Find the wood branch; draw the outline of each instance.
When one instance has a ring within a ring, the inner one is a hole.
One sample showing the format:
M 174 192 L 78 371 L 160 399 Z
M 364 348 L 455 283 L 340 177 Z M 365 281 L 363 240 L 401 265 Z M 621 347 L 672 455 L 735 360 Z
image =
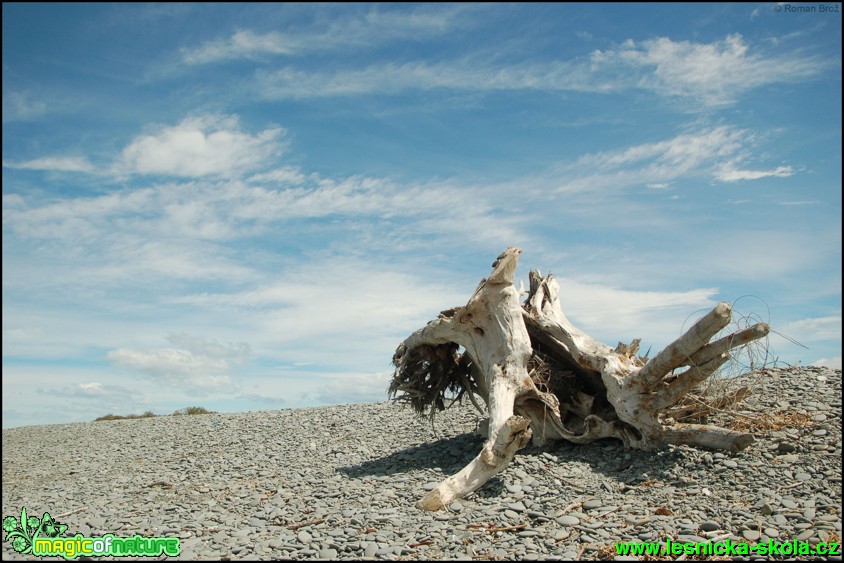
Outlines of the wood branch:
M 677 339 L 649 361 L 639 373 L 639 377 L 644 383 L 651 385 L 676 368 L 692 363 L 691 356 L 697 352 L 707 344 L 711 338 L 726 326 L 731 321 L 731 304 L 722 301 L 711 311 L 697 322 L 683 335 Z
M 416 506 L 421 509 L 432 511 L 437 511 L 447 506 L 454 500 L 465 496 L 481 487 L 493 476 L 505 468 L 510 462 L 518 449 L 526 445 L 531 435 L 531 431 L 528 427 L 528 423 L 523 417 L 511 416 L 496 433 L 495 441 L 487 441 L 480 454 L 458 473 L 446 479 L 422 498 Z
M 626 446 L 648 450 L 671 443 L 734 451 L 747 447 L 753 440 L 752 435 L 713 426 L 677 422 L 680 414 L 689 415 L 689 394 L 730 359 L 730 351 L 767 335 L 770 327 L 762 323 L 709 342 L 731 322 L 731 305 L 721 302 L 683 334 L 650 360 L 638 356 L 640 339 L 611 348 L 575 327 L 561 311 L 558 282 L 550 275 L 543 277 L 537 269 L 530 272 L 528 293 L 523 306 L 518 302 L 522 292 L 513 285 L 520 249 L 510 246 L 493 262 L 491 276 L 482 280 L 465 306 L 449 309 L 399 344 L 392 361 L 396 367 L 389 391 L 394 399 L 408 401 L 421 415 L 429 408 L 431 415 L 444 408 L 446 395 L 468 396 L 480 411 L 475 394 L 484 400 L 489 417 L 486 425 L 479 425 L 487 438 L 480 453 L 458 473 L 443 480 L 416 505 L 424 510 L 438 510 L 476 490 L 508 465 L 516 454 L 532 437 L 534 444 L 561 439 L 583 444 L 603 438 L 617 438 Z M 735 393 L 732 402 L 742 400 L 748 393 Z M 705 405 L 719 409 L 717 400 Z
M 694 424 L 677 424 L 664 431 L 665 443 L 697 446 L 709 449 L 722 449 L 737 452 L 749 446 L 755 441 L 751 434 L 730 430 L 714 426 Z
M 707 363 L 695 366 L 690 368 L 678 376 L 676 380 L 671 383 L 667 384 L 660 394 L 659 399 L 653 402 L 653 406 L 657 409 L 661 410 L 674 405 L 682 399 L 686 394 L 712 374 L 730 359 L 729 355 L 725 353 L 708 361 Z
M 691 363 L 697 365 L 705 363 L 718 356 L 727 352 L 732 349 L 749 343 L 765 336 L 769 333 L 770 327 L 765 323 L 759 323 L 741 331 L 729 335 L 707 345 L 690 357 Z

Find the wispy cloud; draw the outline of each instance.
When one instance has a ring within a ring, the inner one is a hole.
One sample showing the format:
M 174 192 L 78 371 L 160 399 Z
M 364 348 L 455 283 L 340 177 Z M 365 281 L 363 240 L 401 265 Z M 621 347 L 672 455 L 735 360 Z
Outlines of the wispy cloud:
M 137 137 L 123 150 L 120 161 L 115 167 L 115 172 L 122 174 L 150 174 L 180 177 L 195 177 L 216 176 L 231 177 L 254 170 L 283 152 L 283 146 L 278 139 L 284 132 L 282 128 L 272 127 L 253 135 L 240 130 L 237 117 L 213 115 L 187 118 L 173 127 L 159 127 L 153 132 Z
M 798 200 L 796 201 L 783 201 L 779 202 L 780 205 L 789 206 L 802 206 L 817 205 L 821 203 L 819 200 Z
M 726 165 L 714 175 L 720 181 L 730 183 L 745 180 L 754 180 L 769 177 L 788 177 L 795 174 L 795 170 L 790 166 L 780 166 L 774 169 L 768 170 L 741 170 L 733 168 L 731 165 Z
M 503 66 L 495 66 L 473 59 L 434 63 L 415 61 L 370 66 L 365 68 L 318 72 L 287 67 L 272 71 L 259 70 L 256 74 L 256 91 L 265 98 L 276 99 L 371 94 L 394 94 L 412 90 L 424 90 L 443 89 L 477 91 L 502 90 L 560 90 L 595 91 L 605 89 L 602 85 L 591 82 L 587 67 L 564 62 Z
M 94 167 L 85 157 L 44 157 L 22 162 L 13 162 L 3 161 L 3 168 L 33 170 L 37 170 L 67 172 L 76 172 L 91 173 L 95 171 Z
M 27 93 L 19 91 L 14 91 L 4 88 L 2 96 L 2 123 L 22 121 L 28 121 L 39 117 L 47 112 L 47 104 Z
M 502 65 L 472 54 L 460 59 L 443 62 L 411 61 L 372 65 L 363 68 L 316 71 L 289 66 L 271 71 L 258 70 L 256 91 L 266 98 L 277 99 L 372 94 L 393 94 L 414 90 L 446 89 L 480 91 L 509 90 L 535 90 L 609 93 L 641 89 L 654 91 L 657 95 L 697 101 L 704 107 L 731 104 L 742 94 L 762 85 L 805 80 L 820 72 L 826 66 L 823 62 L 811 57 L 753 52 L 740 35 L 730 35 L 723 40 L 710 43 L 677 42 L 665 37 L 640 42 L 628 41 L 619 48 L 593 52 L 589 57 L 546 62 Z
M 254 175 L 248 178 L 248 182 L 262 184 L 273 184 L 278 186 L 291 185 L 300 185 L 305 183 L 308 178 L 296 167 L 287 166 L 266 172 Z
M 182 56 L 185 63 L 192 64 L 200 64 L 244 58 L 253 58 L 259 55 L 288 55 L 296 52 L 303 48 L 303 42 L 298 38 L 276 32 L 271 32 L 264 34 L 259 34 L 249 30 L 238 30 L 229 38 L 207 42 L 199 47 L 194 49 L 182 48 Z
M 193 65 L 240 59 L 255 59 L 279 56 L 293 56 L 316 51 L 329 51 L 348 47 L 363 48 L 383 44 L 398 39 L 416 41 L 443 34 L 455 28 L 460 20 L 460 14 L 470 9 L 464 6 L 422 6 L 412 10 L 372 9 L 363 14 L 345 15 L 330 20 L 327 25 L 316 25 L 304 31 L 294 28 L 290 31 L 282 32 L 275 31 L 263 33 L 247 29 L 236 30 L 230 37 L 213 40 L 194 48 L 182 48 L 181 53 L 184 62 Z
M 621 149 L 583 155 L 573 163 L 562 166 L 558 172 L 559 176 L 565 179 L 556 190 L 567 193 L 599 191 L 644 185 L 655 190 L 665 189 L 680 178 L 693 176 L 718 178 L 724 168 L 748 157 L 748 148 L 754 141 L 754 135 L 750 131 L 726 126 L 721 126 L 682 133 L 669 139 L 636 145 Z

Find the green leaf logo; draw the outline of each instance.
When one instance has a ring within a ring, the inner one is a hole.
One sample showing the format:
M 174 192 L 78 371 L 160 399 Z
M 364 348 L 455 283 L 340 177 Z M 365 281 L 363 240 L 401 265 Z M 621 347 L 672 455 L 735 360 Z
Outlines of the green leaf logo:
M 26 507 L 22 507 L 20 521 L 15 516 L 7 516 L 2 520 L 3 529 L 7 534 L 5 540 L 11 542 L 13 548 L 20 554 L 27 554 L 31 552 L 35 539 L 41 535 L 53 538 L 63 536 L 67 530 L 68 526 L 54 520 L 46 511 L 41 519 L 34 517 L 27 517 Z

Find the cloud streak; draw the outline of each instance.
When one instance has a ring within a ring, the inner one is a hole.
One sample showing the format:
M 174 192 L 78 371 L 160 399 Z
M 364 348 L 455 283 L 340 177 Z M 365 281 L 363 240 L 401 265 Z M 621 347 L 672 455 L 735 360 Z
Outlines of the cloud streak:
M 681 178 L 700 177 L 726 183 L 775 177 L 787 177 L 797 173 L 791 166 L 783 166 L 770 170 L 750 170 L 737 168 L 752 158 L 752 149 L 757 142 L 757 135 L 749 130 L 724 125 L 688 131 L 661 141 L 636 145 L 627 148 L 583 155 L 573 163 L 561 166 L 555 173 L 572 179 L 564 181 L 557 187 L 557 191 L 567 193 L 603 191 L 633 186 L 644 186 L 653 190 L 664 190 L 675 184 Z
M 23 162 L 11 162 L 3 161 L 3 167 L 14 169 L 65 172 L 72 172 L 91 173 L 95 171 L 94 167 L 85 157 L 43 157 Z
M 25 121 L 29 121 L 38 118 L 47 113 L 48 109 L 47 104 L 40 100 L 33 98 L 29 93 L 17 91 L 8 91 L 4 87 L 2 98 L 2 122 L 7 123 Z
M 289 57 L 348 48 L 365 49 L 385 44 L 399 39 L 417 41 L 444 34 L 463 24 L 460 15 L 470 9 L 464 6 L 431 7 L 423 6 L 412 10 L 372 9 L 363 14 L 346 15 L 333 19 L 326 25 L 315 25 L 314 29 L 303 32 L 296 28 L 283 32 L 275 31 L 263 33 L 247 29 L 237 30 L 229 37 L 206 42 L 198 47 L 181 49 L 182 60 L 190 66 L 242 59 L 257 60 L 282 56 Z
M 780 166 L 774 169 L 768 170 L 741 170 L 735 169 L 729 166 L 726 166 L 715 174 L 716 179 L 721 181 L 730 183 L 745 180 L 754 180 L 769 177 L 788 177 L 795 174 L 795 170 L 790 166 Z
M 528 90 L 606 93 L 646 90 L 665 97 L 696 101 L 703 108 L 730 105 L 748 91 L 768 84 L 801 82 L 814 76 L 828 66 L 818 59 L 794 54 L 783 55 L 753 52 L 740 35 L 735 34 L 711 43 L 696 43 L 663 37 L 641 42 L 627 41 L 619 48 L 593 51 L 589 57 L 534 63 L 501 65 L 474 54 L 448 62 L 408 61 L 316 72 L 291 66 L 273 70 L 257 70 L 255 91 L 269 99 L 277 99 L 361 95 L 392 95 L 410 91 L 423 91 L 441 89 L 481 92 L 485 91 Z M 685 110 L 696 111 L 690 104 Z

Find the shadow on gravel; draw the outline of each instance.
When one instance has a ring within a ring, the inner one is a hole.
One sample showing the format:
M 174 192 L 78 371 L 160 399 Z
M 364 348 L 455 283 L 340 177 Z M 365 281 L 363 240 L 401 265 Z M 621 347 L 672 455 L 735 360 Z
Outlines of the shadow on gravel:
M 665 484 L 676 483 L 676 478 L 669 475 L 686 472 L 688 466 L 697 456 L 693 452 L 670 451 L 666 448 L 656 452 L 647 452 L 636 450 L 625 450 L 620 441 L 607 439 L 584 445 L 572 444 L 564 441 L 552 442 L 540 447 L 528 446 L 519 451 L 510 467 L 522 467 L 534 477 L 540 477 L 540 472 L 559 478 L 566 484 L 576 484 L 582 477 L 572 477 L 568 466 L 587 465 L 589 471 L 612 488 L 624 485 L 631 486 L 653 483 Z M 456 436 L 405 448 L 379 458 L 348 466 L 338 467 L 338 471 L 352 478 L 393 475 L 428 469 L 436 469 L 440 475 L 432 477 L 431 481 L 438 481 L 457 472 L 468 464 L 480 451 L 485 440 L 472 432 Z M 496 497 L 504 493 L 504 485 L 500 477 L 496 476 L 483 486 L 476 494 L 485 497 Z M 542 454 L 551 454 L 551 459 Z
M 456 472 L 467 464 L 479 453 L 485 440 L 471 432 L 435 441 L 405 448 L 379 458 L 348 466 L 336 468 L 340 472 L 351 477 L 392 475 L 398 473 L 403 473 L 428 468 L 439 468 L 446 473 Z
M 558 473 L 566 473 L 566 464 L 578 463 L 588 465 L 591 472 L 600 478 L 607 479 L 609 483 L 634 485 L 644 482 L 649 482 L 655 479 L 664 484 L 676 481 L 679 475 L 688 471 L 690 464 L 699 465 L 701 458 L 708 450 L 690 448 L 673 450 L 667 446 L 656 451 L 626 450 L 620 441 L 612 439 L 607 439 L 587 444 L 574 444 L 562 441 L 540 448 L 529 447 L 519 451 L 519 455 L 539 455 L 545 451 L 556 457 L 557 461 L 549 463 L 559 467 Z

